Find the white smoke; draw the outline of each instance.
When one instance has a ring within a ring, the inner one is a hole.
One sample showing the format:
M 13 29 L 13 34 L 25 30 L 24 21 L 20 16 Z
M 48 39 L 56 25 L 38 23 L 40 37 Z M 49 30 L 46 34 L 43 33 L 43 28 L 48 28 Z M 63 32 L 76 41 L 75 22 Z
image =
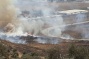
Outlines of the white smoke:
M 60 26 L 64 24 L 62 16 L 59 16 L 49 17 L 56 14 L 54 14 L 55 10 L 54 7 L 50 6 L 48 2 L 38 1 L 40 0 L 36 1 L 32 1 L 34 0 L 28 2 L 28 0 L 25 1 L 25 2 L 21 4 L 21 5 L 26 7 L 29 3 L 30 8 L 29 9 L 25 8 L 23 8 L 24 11 L 27 10 L 31 13 L 30 14 L 29 16 L 33 18 L 32 20 L 30 17 L 30 19 L 22 17 L 20 18 L 20 22 L 22 26 L 21 27 L 23 28 L 23 32 L 27 32 L 33 35 L 39 35 L 39 33 L 40 33 L 47 36 L 48 35 L 52 35 L 53 37 L 57 35 L 57 37 L 60 37 L 61 35 L 61 30 L 64 28 L 60 29 L 62 28 L 57 28 L 55 29 L 55 28 L 56 26 Z M 50 32 L 54 33 L 54 34 L 49 33 L 49 32 L 45 29 L 47 29 L 50 28 Z M 53 28 L 56 30 L 52 32 L 51 29 L 52 31 L 51 27 Z M 46 24 L 48 28 L 43 28 L 45 27 L 45 23 Z M 38 18 L 35 17 L 43 17 L 43 18 L 36 19 Z M 43 31 L 48 32 L 48 33 L 45 34 Z M 21 6 L 20 7 L 21 9 Z M 40 13 L 40 16 L 39 15 Z
M 63 19 L 60 15 L 60 18 L 59 16 L 55 17 L 57 16 L 51 18 L 50 16 L 56 15 L 54 13 L 55 10 L 54 7 L 50 6 L 48 2 L 43 2 L 41 0 L 37 1 L 34 1 L 30 2 L 31 7 L 32 5 L 31 9 L 28 10 L 31 11 L 29 10 L 33 11 L 33 12 L 30 12 L 31 16 L 37 17 L 39 16 L 37 16 L 39 13 L 36 15 L 36 13 L 34 13 L 34 9 L 35 10 L 40 10 L 42 14 L 41 16 L 44 18 L 40 19 L 42 18 L 38 19 L 29 19 L 25 17 L 24 18 L 21 14 L 21 10 L 18 8 L 16 8 L 15 4 L 12 2 L 16 2 L 18 1 L 10 0 L 0 0 L 0 28 L 2 28 L 3 32 L 1 30 L 1 33 L 5 33 L 5 36 L 1 34 L 0 37 L 1 39 L 5 39 L 11 41 L 11 42 L 15 42 L 19 43 L 23 41 L 19 41 L 19 38 L 16 38 L 16 37 L 21 35 L 27 33 L 31 34 L 32 35 L 37 35 L 35 36 L 39 35 L 39 33 L 43 34 L 44 35 L 54 37 L 54 36 L 59 37 L 61 36 L 61 28 L 58 28 L 56 27 L 64 24 Z M 47 24 L 48 28 L 44 28 L 46 23 L 46 26 Z M 43 3 L 40 3 L 38 2 L 42 2 Z M 50 30 L 47 29 L 51 28 L 50 29 Z M 38 7 L 39 5 L 39 9 Z M 13 37 L 14 35 L 15 37 Z M 25 42 L 24 40 L 23 42 Z
M 20 13 L 19 14 L 19 9 L 14 6 L 14 2 L 15 4 L 16 0 L 0 0 L 0 31 L 1 29 L 0 34 L 0 39 L 7 40 L 14 43 L 22 43 L 22 44 L 26 42 L 23 40 L 19 40 L 19 37 L 15 37 L 18 33 L 22 33 L 20 31 L 20 27 L 16 25 L 19 23 L 17 21 L 18 17 L 17 17 Z M 21 28 L 21 30 L 22 30 L 22 29 Z

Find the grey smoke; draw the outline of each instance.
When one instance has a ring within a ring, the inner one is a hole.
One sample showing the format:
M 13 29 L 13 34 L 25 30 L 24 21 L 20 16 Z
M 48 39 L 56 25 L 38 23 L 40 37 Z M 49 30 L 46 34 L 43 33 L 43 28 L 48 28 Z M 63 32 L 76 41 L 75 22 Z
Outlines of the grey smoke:
M 65 27 L 61 27 L 62 25 L 65 25 L 65 23 L 62 16 L 54 16 L 54 17 L 50 17 L 50 16 L 56 15 L 55 12 L 56 11 L 55 6 L 53 6 L 49 4 L 50 3 L 45 1 L 44 3 L 42 0 L 19 0 L 19 1 L 17 1 L 17 3 L 15 4 L 17 6 L 15 7 L 13 4 L 10 4 L 13 5 L 14 7 L 10 9 L 9 11 L 11 10 L 12 12 L 10 12 L 11 13 L 11 16 L 14 16 L 12 18 L 9 18 L 7 19 L 6 17 L 5 20 L 8 20 L 8 22 L 5 22 L 3 23 L 4 25 L 1 26 L 4 27 L 6 31 L 8 27 L 10 27 L 11 25 L 8 25 L 9 23 L 12 23 L 14 26 L 12 28 L 14 28 L 14 30 L 11 29 L 11 30 L 7 31 L 10 32 L 10 33 L 7 33 L 7 32 L 3 32 L 5 33 L 8 34 L 8 35 L 3 35 L 3 34 L 0 34 L 0 38 L 5 39 L 7 40 L 15 43 L 26 43 L 25 40 L 20 40 L 20 38 L 16 36 L 13 36 L 13 35 L 18 35 L 19 37 L 20 35 L 27 33 L 35 36 L 39 36 L 39 34 L 45 35 L 45 36 L 54 37 L 56 36 L 56 37 L 61 37 L 62 31 L 65 30 Z M 83 36 L 84 36 L 83 38 L 88 38 L 88 35 L 87 34 L 89 33 L 87 32 L 88 31 L 88 29 L 85 29 L 85 27 L 88 27 L 88 25 L 84 25 L 82 24 L 82 25 L 77 25 L 75 26 L 75 29 L 74 29 L 75 31 L 79 31 L 80 28 Z M 37 39 L 37 42 L 39 42 L 39 43 L 52 43 L 52 44 L 55 44 L 58 43 L 58 39 L 56 40 L 55 39 L 49 39 L 49 38 L 39 38 L 39 39 Z M 86 18 L 86 14 L 80 14 L 80 13 L 76 15 L 75 19 L 74 18 L 75 22 L 82 22 L 82 21 L 87 21 L 85 19 Z M 67 37 L 68 39 L 71 38 L 71 36 L 67 34 L 63 35 L 64 37 Z M 22 11 L 28 11 L 27 13 L 25 12 L 26 13 L 25 16 L 23 16 L 24 15 L 24 13 L 22 13 Z M 5 5 L 4 8 L 7 8 L 8 6 Z M 43 17 L 43 18 L 40 18 L 38 19 L 37 17 Z M 9 34 L 12 34 L 11 36 L 8 36 Z M 1 19 L 5 17 L 1 17 Z M 31 18 L 35 18 L 35 19 L 31 19 Z M 4 11 L 7 12 L 8 10 Z M 29 6 L 28 8 L 27 6 Z M 15 13 L 13 11 L 15 11 Z M 14 34 L 11 33 L 14 33 Z M 42 2 L 40 3 L 40 2 Z M 16 7 L 18 7 L 16 8 Z M 18 9 L 18 8 L 20 8 Z M 28 13 L 28 12 L 30 12 Z M 7 14 L 9 14 L 7 13 Z M 6 1 L 6 0 L 5 0 Z M 3 4 L 2 4 L 3 5 Z M 9 5 L 10 6 L 10 5 Z M 10 8 L 10 7 L 9 7 Z M 14 9 L 14 10 L 13 9 Z M 2 11 L 3 11 L 3 10 Z M 12 11 L 13 10 L 13 11 Z M 5 15 L 6 16 L 6 15 Z
M 20 37 L 21 36 L 17 36 L 9 35 L 4 33 L 0 33 L 0 39 L 12 42 L 13 43 L 22 44 L 26 44 L 26 41 L 25 40 L 21 40 Z

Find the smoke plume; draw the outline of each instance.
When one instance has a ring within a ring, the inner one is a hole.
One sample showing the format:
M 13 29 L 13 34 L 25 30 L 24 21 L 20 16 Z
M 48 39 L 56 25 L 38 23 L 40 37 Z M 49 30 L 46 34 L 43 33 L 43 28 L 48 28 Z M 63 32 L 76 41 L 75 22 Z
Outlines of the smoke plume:
M 2 28 L 8 24 L 8 23 L 12 23 L 12 21 L 16 19 L 17 15 L 16 9 L 14 5 L 13 6 L 13 1 L 11 0 L 0 0 L 0 28 Z

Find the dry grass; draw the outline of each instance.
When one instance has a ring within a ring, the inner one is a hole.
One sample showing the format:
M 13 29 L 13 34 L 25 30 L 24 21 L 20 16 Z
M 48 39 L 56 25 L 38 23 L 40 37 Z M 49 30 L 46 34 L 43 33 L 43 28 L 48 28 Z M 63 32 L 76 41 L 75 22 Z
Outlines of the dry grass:
M 59 8 L 56 10 L 64 10 L 77 9 L 84 9 L 88 7 L 89 7 L 89 3 L 76 2 L 62 2 L 60 3 L 51 3 L 50 5 L 58 6 Z

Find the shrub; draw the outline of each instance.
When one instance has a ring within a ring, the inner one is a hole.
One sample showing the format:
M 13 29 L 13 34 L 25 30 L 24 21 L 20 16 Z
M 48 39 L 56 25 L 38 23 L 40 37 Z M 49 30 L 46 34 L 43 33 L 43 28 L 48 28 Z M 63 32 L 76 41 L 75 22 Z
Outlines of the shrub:
M 35 53 L 30 54 L 28 53 L 26 54 L 24 54 L 21 59 L 40 59 L 40 57 L 35 55 Z
M 47 54 L 47 59 L 61 59 L 60 54 L 60 49 L 58 47 L 54 47 L 54 48 L 48 50 L 47 52 L 48 56 Z
M 0 58 L 3 59 L 13 59 L 16 58 L 14 59 L 18 58 L 18 55 L 17 50 L 7 46 L 0 43 Z
M 71 45 L 69 49 L 69 58 L 80 59 L 89 59 L 89 48 L 82 46 Z

